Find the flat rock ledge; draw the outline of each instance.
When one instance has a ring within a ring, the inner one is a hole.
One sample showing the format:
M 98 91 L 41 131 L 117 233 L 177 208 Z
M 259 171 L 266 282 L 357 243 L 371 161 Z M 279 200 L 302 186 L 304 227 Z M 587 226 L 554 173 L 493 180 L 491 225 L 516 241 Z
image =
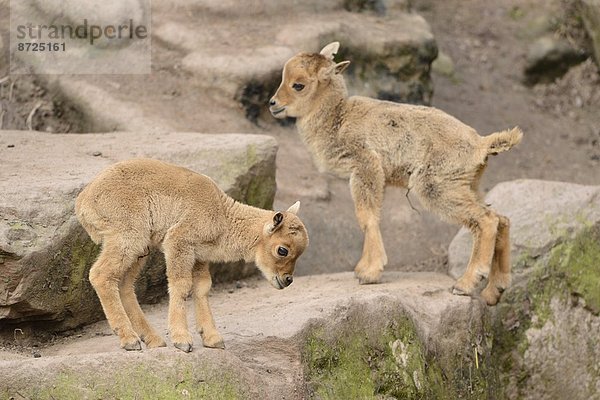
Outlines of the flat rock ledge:
M 193 398 L 285 399 L 303 399 L 307 392 L 303 366 L 307 342 L 318 332 L 333 331 L 350 323 L 355 334 L 362 336 L 376 335 L 402 316 L 413 322 L 413 330 L 427 349 L 435 349 L 441 360 L 462 354 L 464 343 L 470 343 L 470 335 L 481 326 L 483 302 L 450 294 L 452 280 L 444 275 L 432 273 L 384 273 L 382 284 L 362 286 L 348 273 L 298 277 L 290 287 L 282 291 L 275 290 L 263 279 L 253 278 L 242 288 L 232 291 L 222 286 L 212 291 L 210 299 L 217 326 L 225 340 L 226 350 L 202 348 L 199 334 L 192 334 L 195 345 L 192 353 L 186 354 L 174 348 L 167 337 L 167 348 L 129 352 L 119 349 L 118 337 L 112 335 L 105 320 L 89 326 L 77 337 L 39 350 L 41 358 L 0 351 L 0 394 L 41 398 L 79 398 L 83 396 L 109 398 L 142 398 L 162 395 L 168 398 L 187 394 Z M 167 335 L 167 303 L 143 307 L 150 322 L 163 335 Z M 188 304 L 188 316 L 193 314 L 192 304 Z M 416 341 L 405 346 L 417 346 Z M 468 354 L 473 351 L 467 344 Z
M 138 157 L 150 157 L 181 165 L 212 177 L 222 189 L 237 200 L 262 208 L 271 208 L 276 190 L 275 176 L 276 140 L 267 136 L 242 134 L 208 135 L 196 133 L 177 133 L 117 132 L 101 134 L 53 134 L 41 132 L 1 131 L 0 136 L 0 157 L 3 161 L 0 182 L 0 268 L 3 272 L 0 282 L 0 326 L 11 331 L 16 327 L 50 332 L 68 329 L 103 318 L 101 308 L 87 277 L 89 269 L 99 251 L 76 220 L 74 213 L 74 201 L 80 190 L 108 165 L 121 160 Z M 154 255 L 138 284 L 138 296 L 142 302 L 155 302 L 166 293 L 163 256 Z M 252 265 L 238 264 L 214 269 L 216 280 L 238 279 L 256 272 Z

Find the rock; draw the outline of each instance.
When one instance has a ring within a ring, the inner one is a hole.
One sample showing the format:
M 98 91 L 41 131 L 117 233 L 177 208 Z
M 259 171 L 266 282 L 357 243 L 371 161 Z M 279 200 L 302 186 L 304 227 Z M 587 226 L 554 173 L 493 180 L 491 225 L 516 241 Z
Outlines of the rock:
M 210 296 L 216 319 L 227 346 L 225 351 L 202 348 L 199 334 L 193 330 L 194 350 L 187 354 L 176 350 L 167 338 L 168 348 L 126 354 L 118 348 L 118 339 L 115 335 L 90 337 L 89 332 L 109 330 L 105 321 L 85 330 L 83 337 L 45 348 L 42 360 L 0 358 L 0 393 L 33 397 L 35 393 L 49 393 L 55 398 L 131 398 L 180 397 L 182 388 L 190 391 L 190 398 L 284 399 L 297 400 L 308 398 L 307 385 L 316 386 L 316 381 L 305 381 L 305 366 L 326 365 L 342 348 L 341 343 L 358 339 L 373 352 L 352 360 L 364 363 L 368 371 L 367 360 L 371 361 L 381 393 L 389 393 L 399 374 L 408 385 L 407 390 L 426 395 L 430 390 L 458 395 L 450 398 L 463 398 L 471 387 L 482 388 L 483 355 L 477 370 L 471 344 L 484 334 L 482 320 L 485 305 L 465 297 L 451 295 L 448 289 L 453 282 L 445 274 L 384 272 L 385 284 L 359 287 L 352 273 L 299 277 L 284 291 L 276 291 L 265 281 L 234 292 L 217 291 Z M 168 305 L 164 303 L 146 311 L 148 319 L 161 333 L 166 331 Z M 362 375 L 351 374 L 339 380 L 343 387 L 354 387 Z M 354 399 L 374 396 L 344 396 L 342 392 L 334 398 Z M 403 352 L 408 353 L 408 368 L 402 364 Z M 330 341 L 341 345 L 324 348 Z M 141 384 L 132 386 L 132 380 Z M 424 396 L 412 398 L 438 398 Z
M 50 22 L 56 25 L 68 25 L 73 27 L 82 26 L 87 22 L 88 27 L 94 25 L 104 28 L 108 26 L 118 27 L 121 26 L 130 26 L 130 21 L 136 26 L 141 23 L 147 24 L 149 20 L 148 16 L 151 12 L 150 7 L 150 2 L 147 0 L 111 0 L 103 2 L 102 8 L 91 2 L 83 2 L 75 0 L 34 0 L 34 6 L 43 13 L 47 25 Z M 101 46 L 107 46 L 114 45 L 115 41 L 104 36 L 94 43 Z M 121 32 L 124 38 L 129 36 L 129 31 L 122 29 Z M 115 30 L 116 34 L 118 34 L 118 30 Z
M 206 135 L 191 133 L 169 133 L 157 134 L 138 132 L 75 135 L 16 131 L 3 131 L 0 137 L 0 156 L 3 161 L 3 179 L 0 183 L 0 216 L 0 263 L 3 272 L 0 281 L 0 319 L 5 329 L 9 322 L 40 327 L 43 320 L 48 331 L 64 330 L 97 320 L 102 314 L 97 298 L 89 283 L 87 273 L 100 249 L 90 241 L 74 214 L 74 199 L 81 189 L 101 170 L 116 161 L 134 157 L 147 156 L 175 163 L 209 175 L 231 196 L 243 202 L 263 208 L 271 208 L 275 192 L 275 158 L 277 146 L 273 138 L 257 135 Z M 166 293 L 163 258 L 154 256 L 138 285 L 138 296 L 143 300 L 155 301 Z M 253 267 L 243 264 L 214 271 L 218 281 L 226 277 L 238 279 L 255 271 Z M 15 148 L 7 148 L 7 143 L 15 144 Z M 103 156 L 93 156 L 98 151 Z
M 109 1 L 99 7 L 93 2 L 82 2 L 75 0 L 62 1 L 58 0 L 31 0 L 33 1 L 11 3 L 10 17 L 12 26 L 31 26 L 33 30 L 27 30 L 25 38 L 18 39 L 22 42 L 38 42 L 43 43 L 56 42 L 51 52 L 43 45 L 44 51 L 17 51 L 12 57 L 21 62 L 11 62 L 11 74 L 149 74 L 151 70 L 151 13 L 149 0 L 139 0 Z
M 386 19 L 384 23 L 372 18 L 355 14 L 344 18 L 339 32 L 333 32 L 320 40 L 322 46 L 334 40 L 341 42 L 340 51 L 335 60 L 350 60 L 351 63 L 346 73 L 347 80 L 351 94 L 357 94 L 386 100 L 424 104 L 430 104 L 433 89 L 429 74 L 430 66 L 437 55 L 437 45 L 427 22 L 418 14 L 397 13 L 393 19 Z
M 386 6 L 385 1 L 381 0 L 345 0 L 343 5 L 345 10 L 352 12 L 363 12 L 370 11 L 375 13 L 379 15 L 385 15 L 386 11 Z
M 50 79 L 49 84 L 51 90 L 61 94 L 80 115 L 77 122 L 84 132 L 134 131 L 155 132 L 174 132 L 171 121 L 166 121 L 155 115 L 149 116 L 137 102 L 121 100 L 97 85 L 69 76 L 59 76 L 54 79 Z
M 504 383 L 500 398 L 515 399 L 554 399 L 558 398 L 591 399 L 600 398 L 600 344 L 598 337 L 600 324 L 600 222 L 589 228 L 585 228 L 575 238 L 567 240 L 542 256 L 529 267 L 515 284 L 504 293 L 502 300 L 493 316 L 493 355 L 495 365 L 499 366 L 500 377 Z
M 586 31 L 592 42 L 594 59 L 600 69 L 600 0 L 581 0 L 581 15 Z
M 265 46 L 265 47 L 242 49 L 233 53 L 217 54 L 208 55 L 206 51 L 189 53 L 182 61 L 183 68 L 191 72 L 211 87 L 218 87 L 226 98 L 233 99 L 241 103 L 249 120 L 256 122 L 261 113 L 268 114 L 266 105 L 278 86 L 281 76 L 281 70 L 286 61 L 294 55 L 291 49 L 281 46 Z
M 600 398 L 600 370 L 597 366 L 600 355 L 600 344 L 597 333 L 600 327 L 600 186 L 587 186 L 568 183 L 533 180 L 518 180 L 499 184 L 486 196 L 486 202 L 511 219 L 511 237 L 513 268 L 513 284 L 504 293 L 498 306 L 489 313 L 488 343 L 492 365 L 497 366 L 496 379 L 502 383 L 497 398 L 516 399 L 547 399 L 564 398 L 583 399 Z M 471 236 L 462 229 L 452 242 L 449 249 L 450 276 L 461 276 L 469 259 Z
M 556 14 L 548 12 L 548 10 L 538 10 L 541 14 L 526 19 L 523 23 L 519 30 L 520 36 L 531 39 L 536 39 L 540 37 L 551 33 L 555 31 L 559 23 L 559 19 Z
M 558 398 L 596 399 L 600 393 L 597 361 L 600 351 L 596 333 L 600 327 L 599 317 L 572 300 L 570 294 L 559 289 L 564 277 L 557 273 L 552 279 L 536 273 L 531 281 L 538 286 L 522 285 L 509 288 L 498 307 L 486 307 L 481 301 L 451 294 L 449 289 L 453 282 L 447 275 L 433 273 L 401 273 L 387 271 L 380 285 L 358 286 L 351 272 L 299 277 L 285 291 L 276 291 L 264 280 L 231 293 L 222 290 L 212 293 L 211 302 L 219 328 L 228 348 L 224 351 L 202 348 L 200 335 L 193 330 L 194 349 L 192 353 L 178 352 L 168 340 L 167 348 L 131 353 L 118 349 L 118 340 L 104 321 L 83 329 L 81 337 L 55 342 L 43 347 L 43 359 L 35 360 L 0 350 L 0 393 L 30 398 L 53 398 L 131 398 L 164 397 L 278 399 L 296 400 L 318 397 L 325 392 L 334 393 L 336 398 L 490 398 L 553 400 Z M 161 334 L 167 331 L 167 304 L 163 303 L 146 310 L 147 319 Z M 600 229 L 590 236 L 600 255 Z M 544 288 L 558 297 L 544 296 Z M 578 260 L 582 253 L 570 251 Z
M 170 47 L 180 49 L 186 54 L 182 61 L 182 68 L 195 75 L 199 85 L 209 90 L 218 90 L 221 95 L 242 104 L 248 118 L 254 122 L 260 115 L 272 120 L 267 109 L 268 100 L 275 92 L 281 80 L 281 72 L 286 61 L 298 52 L 317 52 L 332 40 L 341 42 L 339 58 L 346 57 L 353 62 L 347 74 L 351 92 L 391 100 L 397 100 L 418 103 L 429 103 L 432 92 L 432 87 L 429 75 L 430 65 L 437 53 L 437 47 L 429 26 L 421 16 L 401 11 L 400 2 L 390 2 L 389 16 L 378 18 L 368 13 L 343 13 L 341 5 L 332 8 L 318 14 L 306 4 L 301 5 L 312 12 L 305 15 L 299 12 L 299 17 L 295 20 L 272 18 L 266 22 L 253 19 L 249 21 L 261 35 L 240 35 L 236 28 L 227 23 L 216 22 L 205 28 L 197 25 L 189 26 L 171 21 L 159 22 L 153 32 L 156 38 Z M 212 39 L 214 30 L 218 30 L 221 40 L 216 45 Z M 285 7 L 276 7 L 268 13 L 279 15 Z
M 558 244 L 572 237 L 588 225 L 600 222 L 600 186 L 587 186 L 569 183 L 537 180 L 518 180 L 498 184 L 486 195 L 486 202 L 501 214 L 510 218 L 511 256 L 514 271 L 519 272 L 533 260 L 540 257 Z M 449 274 L 457 280 L 464 272 L 470 256 L 472 240 L 471 234 L 462 227 L 451 243 L 448 250 Z
M 182 8 L 187 12 L 211 18 L 226 16 L 238 19 L 240 17 L 251 16 L 254 20 L 258 16 L 265 16 L 269 17 L 282 16 L 288 16 L 305 12 L 309 10 L 313 13 L 324 13 L 343 8 L 342 7 L 344 0 L 308 0 L 301 2 L 282 2 L 278 0 L 262 0 L 247 7 L 242 7 L 237 0 L 166 0 L 152 6 L 155 13 L 160 12 L 161 8 L 171 10 L 174 8 Z
M 567 72 L 569 68 L 585 60 L 588 57 L 583 53 L 575 49 L 566 41 L 553 38 L 554 37 L 546 36 L 536 40 L 530 47 L 528 51 L 526 65 L 524 70 L 526 83 L 531 85 L 539 83 L 549 83 L 562 76 Z
M 449 77 L 454 76 L 454 65 L 453 61 L 450 56 L 445 53 L 440 51 L 437 57 L 433 62 L 431 66 L 433 72 Z

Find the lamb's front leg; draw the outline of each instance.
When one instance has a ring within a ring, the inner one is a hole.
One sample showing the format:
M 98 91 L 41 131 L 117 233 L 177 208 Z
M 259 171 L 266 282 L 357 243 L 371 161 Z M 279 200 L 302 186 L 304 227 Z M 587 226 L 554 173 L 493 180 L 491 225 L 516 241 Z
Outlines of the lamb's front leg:
M 364 234 L 364 242 L 362 255 L 355 269 L 355 275 L 359 280 L 360 284 L 378 283 L 385 265 L 388 263 L 379 226 L 380 211 L 382 206 L 385 183 L 384 172 L 377 157 L 373 157 L 369 162 L 361 163 L 351 175 L 350 184 L 356 215 L 360 226 Z
M 169 301 L 168 316 L 168 325 L 172 343 L 177 348 L 185 352 L 191 352 L 193 340 L 188 328 L 185 302 L 192 289 L 192 270 L 194 265 L 195 257 L 193 251 L 185 250 L 185 245 L 178 243 L 171 238 L 167 237 L 163 243 L 163 247 L 166 261 L 166 270 L 168 282 Z
M 212 313 L 209 307 L 208 296 L 212 282 L 208 263 L 198 262 L 194 265 L 193 276 L 193 295 L 195 304 L 195 308 L 197 328 L 202 337 L 204 346 L 207 347 L 225 349 L 223 340 L 216 328 Z

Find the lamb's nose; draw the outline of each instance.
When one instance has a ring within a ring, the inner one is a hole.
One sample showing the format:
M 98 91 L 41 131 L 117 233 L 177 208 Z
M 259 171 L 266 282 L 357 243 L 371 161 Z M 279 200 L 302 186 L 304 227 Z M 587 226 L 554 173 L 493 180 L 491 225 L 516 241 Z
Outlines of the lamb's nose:
M 276 104 L 276 102 L 274 98 L 271 98 L 269 102 L 270 107 L 271 106 L 275 106 Z
M 289 286 L 293 281 L 293 276 L 291 275 L 286 275 L 284 278 L 286 286 Z

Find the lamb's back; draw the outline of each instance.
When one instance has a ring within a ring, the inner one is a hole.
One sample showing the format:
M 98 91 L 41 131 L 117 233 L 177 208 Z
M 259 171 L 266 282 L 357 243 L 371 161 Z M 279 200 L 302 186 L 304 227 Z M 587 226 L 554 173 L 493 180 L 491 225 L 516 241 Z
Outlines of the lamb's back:
M 97 232 L 97 236 L 122 232 L 135 232 L 142 236 L 161 236 L 171 227 L 180 221 L 192 218 L 209 223 L 215 223 L 225 195 L 210 178 L 187 169 L 152 159 L 134 159 L 117 163 L 102 171 L 79 195 L 76 202 L 76 213 L 80 221 L 95 241 L 94 236 L 90 230 Z

